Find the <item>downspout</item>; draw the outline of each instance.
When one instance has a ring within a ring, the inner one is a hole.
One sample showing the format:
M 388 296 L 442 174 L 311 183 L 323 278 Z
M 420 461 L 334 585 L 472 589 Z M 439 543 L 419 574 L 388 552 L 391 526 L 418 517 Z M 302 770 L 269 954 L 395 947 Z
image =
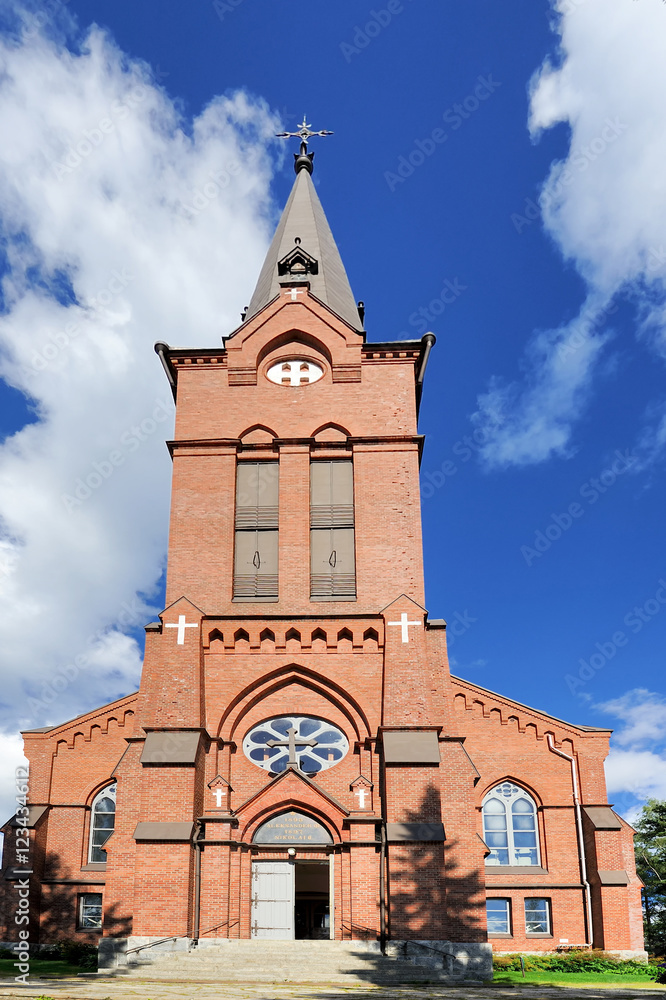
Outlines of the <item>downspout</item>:
M 581 879 L 585 890 L 586 910 L 587 942 L 592 948 L 593 942 L 593 936 L 591 890 L 587 875 L 587 871 L 583 835 L 582 818 L 575 758 L 556 748 L 551 734 L 547 734 L 548 747 L 552 752 L 569 761 L 571 768 L 574 807 L 575 807 L 576 823 Z
M 417 416 L 419 411 L 423 388 L 423 382 L 430 352 L 436 341 L 436 336 L 432 333 L 425 333 L 421 340 L 422 347 L 421 351 L 419 368 L 416 373 L 416 394 Z
M 196 827 L 193 839 L 193 844 L 195 851 L 195 873 L 194 896 L 194 915 L 193 946 L 198 946 L 200 930 L 201 877 L 201 840 L 203 839 L 204 829 L 203 824 L 201 820 L 196 820 Z
M 386 953 L 386 897 L 385 878 L 386 856 L 386 828 L 385 821 L 382 814 L 380 833 L 380 877 L 379 881 L 380 899 L 380 950 L 383 955 Z
M 168 355 L 170 349 L 168 344 L 164 342 L 158 342 L 154 344 L 154 349 L 160 359 L 168 380 L 174 401 L 176 401 L 176 394 L 177 384 L 175 374 Z

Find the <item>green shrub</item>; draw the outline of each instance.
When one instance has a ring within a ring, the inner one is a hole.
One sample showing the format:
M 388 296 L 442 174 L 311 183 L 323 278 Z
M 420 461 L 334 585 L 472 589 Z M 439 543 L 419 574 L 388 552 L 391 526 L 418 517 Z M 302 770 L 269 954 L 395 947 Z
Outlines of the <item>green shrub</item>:
M 648 965 L 631 960 L 619 960 L 603 951 L 581 950 L 554 954 L 522 955 L 525 971 L 543 971 L 569 973 L 612 973 L 616 975 L 641 976 L 656 978 L 660 971 L 655 965 Z M 516 954 L 494 956 L 493 967 L 498 971 L 502 970 L 521 971 L 521 956 Z
M 66 940 L 58 943 L 55 947 L 58 949 L 58 957 L 69 964 L 79 966 L 79 968 L 97 970 L 97 947 L 91 944 L 77 941 Z

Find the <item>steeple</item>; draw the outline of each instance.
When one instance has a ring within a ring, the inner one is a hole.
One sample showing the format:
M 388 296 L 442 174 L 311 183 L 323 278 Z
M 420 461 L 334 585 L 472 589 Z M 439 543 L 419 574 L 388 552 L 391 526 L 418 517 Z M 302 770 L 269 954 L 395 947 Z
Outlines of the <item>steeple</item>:
M 244 320 L 249 320 L 268 304 L 279 292 L 280 286 L 290 282 L 309 281 L 311 292 L 356 331 L 363 331 L 363 325 L 340 254 L 311 178 L 314 154 L 307 151 L 307 139 L 313 135 L 330 135 L 330 132 L 311 132 L 304 120 L 297 133 L 280 133 L 281 137 L 295 136 L 301 139 L 300 153 L 295 155 L 296 179 L 269 249 Z

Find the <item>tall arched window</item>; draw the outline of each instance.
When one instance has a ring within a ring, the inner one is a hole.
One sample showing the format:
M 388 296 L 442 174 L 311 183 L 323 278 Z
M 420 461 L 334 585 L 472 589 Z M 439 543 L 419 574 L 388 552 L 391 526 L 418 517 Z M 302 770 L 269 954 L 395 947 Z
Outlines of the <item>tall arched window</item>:
M 536 807 L 533 800 L 524 789 L 510 782 L 504 782 L 491 790 L 484 799 L 483 806 L 484 839 L 491 852 L 486 859 L 486 865 L 540 865 L 536 820 Z
M 107 852 L 102 848 L 114 830 L 115 824 L 116 800 L 116 782 L 101 790 L 92 802 L 91 813 L 89 855 L 88 859 L 90 863 L 105 863 L 107 859 Z

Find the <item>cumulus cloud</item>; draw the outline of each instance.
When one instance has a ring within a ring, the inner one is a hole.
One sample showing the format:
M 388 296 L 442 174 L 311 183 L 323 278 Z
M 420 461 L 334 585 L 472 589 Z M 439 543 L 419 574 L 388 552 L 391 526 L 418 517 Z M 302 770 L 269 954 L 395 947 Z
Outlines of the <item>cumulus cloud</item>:
M 0 225 L 5 254 L 0 322 L 0 376 L 29 400 L 36 419 L 0 445 L 0 669 L 3 675 L 1 730 L 55 723 L 125 693 L 138 684 L 141 651 L 130 633 L 153 616 L 156 588 L 164 568 L 171 463 L 163 441 L 172 435 L 173 402 L 152 344 L 159 339 L 178 345 L 212 345 L 235 327 L 258 272 L 272 226 L 269 144 L 278 124 L 265 104 L 241 92 L 214 99 L 196 118 L 187 121 L 145 65 L 127 58 L 98 27 L 69 47 L 62 41 L 32 30 L 0 40 L 0 132 L 12 140 L 0 144 Z
M 621 720 L 621 725 L 612 737 L 611 750 L 606 762 L 606 776 L 609 795 L 630 794 L 641 800 L 651 797 L 666 799 L 666 698 L 647 689 L 637 688 L 629 691 L 620 697 L 598 705 L 599 709 Z M 637 810 L 632 809 L 634 819 Z
M 0 733 L 0 824 L 4 824 L 16 811 L 16 770 L 19 766 L 26 767 L 27 762 L 23 755 L 23 742 L 18 733 L 10 734 Z
M 553 0 L 560 43 L 556 66 L 548 59 L 532 79 L 529 126 L 532 136 L 563 122 L 571 129 L 567 159 L 553 164 L 539 198 L 543 223 L 566 259 L 573 263 L 587 284 L 587 297 L 577 318 L 554 330 L 536 333 L 526 348 L 523 377 L 510 383 L 497 377 L 479 398 L 475 420 L 489 438 L 481 455 L 489 466 L 524 465 L 571 453 L 573 428 L 588 404 L 605 350 L 613 331 L 611 314 L 620 296 L 627 296 L 635 303 L 637 334 L 656 352 L 666 357 L 666 172 L 666 111 L 662 97 L 666 84 L 666 62 L 663 58 L 664 10 L 660 4 L 628 3 L 624 0 Z

